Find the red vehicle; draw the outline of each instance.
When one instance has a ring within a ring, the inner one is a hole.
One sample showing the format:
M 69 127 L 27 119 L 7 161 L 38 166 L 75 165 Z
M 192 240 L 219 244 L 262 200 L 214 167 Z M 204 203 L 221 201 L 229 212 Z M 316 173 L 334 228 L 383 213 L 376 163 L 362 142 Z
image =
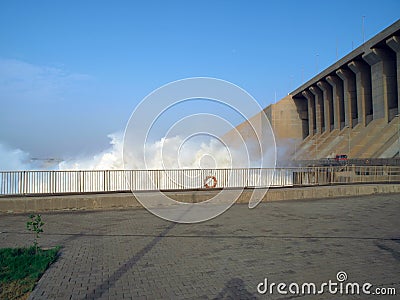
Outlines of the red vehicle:
M 335 157 L 335 161 L 347 161 L 348 159 L 347 155 L 343 154 L 339 154 L 341 155 L 336 155 Z

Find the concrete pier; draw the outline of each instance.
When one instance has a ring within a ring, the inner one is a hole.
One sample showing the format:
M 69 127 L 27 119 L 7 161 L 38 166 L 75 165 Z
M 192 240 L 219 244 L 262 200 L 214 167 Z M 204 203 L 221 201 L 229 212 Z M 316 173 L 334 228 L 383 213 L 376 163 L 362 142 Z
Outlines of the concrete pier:
M 400 119 L 400 20 L 399 20 L 300 86 L 281 101 L 264 109 L 271 110 L 270 116 L 274 116 L 273 110 L 283 112 L 281 119 L 274 119 L 272 123 L 278 145 L 293 145 L 292 140 L 298 141 L 286 160 L 293 160 L 316 159 L 333 157 L 337 154 L 346 154 L 351 158 L 387 158 L 400 157 L 399 137 Z M 239 132 L 246 132 L 241 124 L 237 127 Z M 287 125 L 289 120 L 284 116 L 290 116 L 290 126 Z M 292 116 L 297 113 L 298 119 Z

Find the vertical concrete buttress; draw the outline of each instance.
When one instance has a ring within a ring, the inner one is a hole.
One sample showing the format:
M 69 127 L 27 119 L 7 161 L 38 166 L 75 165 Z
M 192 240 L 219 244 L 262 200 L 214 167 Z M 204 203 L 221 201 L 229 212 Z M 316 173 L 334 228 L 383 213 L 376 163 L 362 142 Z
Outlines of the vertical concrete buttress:
M 347 66 L 355 73 L 356 79 L 357 100 L 358 116 L 358 122 L 364 126 L 366 126 L 372 119 L 373 112 L 372 99 L 371 76 L 371 69 L 368 64 L 361 60 L 352 60 Z
M 396 65 L 397 73 L 397 106 L 397 114 L 399 114 L 400 112 L 400 36 L 392 36 L 392 37 L 387 40 L 386 39 L 386 43 L 395 53 L 396 51 L 396 57 L 397 67 Z
M 336 129 L 342 130 L 340 129 L 344 126 L 344 109 L 343 82 L 340 78 L 335 75 L 330 75 L 326 77 L 327 82 L 332 86 L 333 109 L 334 127 Z
M 355 74 L 351 71 L 345 68 L 341 68 L 336 71 L 336 74 L 343 80 L 344 92 L 344 100 L 345 120 L 345 124 L 351 128 L 355 126 L 358 120 L 356 120 L 358 112 L 357 111 L 357 104 L 356 85 Z
M 313 136 L 315 131 L 315 103 L 313 95 L 308 91 L 303 91 L 302 94 L 307 100 L 308 116 L 308 128 L 309 136 Z
M 324 107 L 322 91 L 316 86 L 313 86 L 309 88 L 310 92 L 314 95 L 315 99 L 316 122 L 316 126 L 317 132 L 321 134 L 325 129 L 323 114 L 324 114 Z
M 320 81 L 316 84 L 321 90 L 323 95 L 324 107 L 324 116 L 325 130 L 329 132 L 333 129 L 333 109 L 332 90 L 332 86 L 326 82 L 324 81 Z
M 372 91 L 373 113 L 373 118 L 375 119 L 384 118 L 387 123 L 393 118 L 395 114 L 391 113 L 391 109 L 398 106 L 397 100 L 396 63 L 396 58 L 393 51 L 382 48 L 373 48 L 370 52 L 363 55 L 363 59 L 371 66 L 371 81 Z

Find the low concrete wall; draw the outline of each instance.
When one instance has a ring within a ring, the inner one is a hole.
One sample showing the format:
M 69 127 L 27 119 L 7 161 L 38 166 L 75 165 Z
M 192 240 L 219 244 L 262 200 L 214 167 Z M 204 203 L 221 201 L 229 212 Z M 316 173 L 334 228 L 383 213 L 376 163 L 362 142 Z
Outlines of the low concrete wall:
M 102 209 L 125 208 L 143 208 L 137 200 L 131 193 L 109 193 L 107 194 L 64 195 L 50 196 L 4 196 L 0 197 L 0 213 L 12 213 L 35 212 L 67 210 L 89 210 Z M 293 188 L 289 188 L 269 189 L 263 198 L 262 202 L 271 201 L 317 199 L 337 197 L 356 196 L 389 193 L 400 193 L 400 184 L 362 184 L 358 185 L 345 185 Z M 222 190 L 205 190 L 203 191 L 196 191 L 164 192 L 171 198 L 181 202 L 200 202 L 210 199 Z M 248 203 L 254 189 L 245 189 L 240 195 L 236 203 Z M 149 191 L 147 195 L 152 194 Z

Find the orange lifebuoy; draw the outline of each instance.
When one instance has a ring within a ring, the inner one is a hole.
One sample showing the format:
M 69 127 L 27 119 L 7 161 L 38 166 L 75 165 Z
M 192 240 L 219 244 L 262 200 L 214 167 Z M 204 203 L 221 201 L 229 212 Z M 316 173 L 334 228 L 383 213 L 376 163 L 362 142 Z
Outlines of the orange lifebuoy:
M 215 176 L 207 176 L 204 180 L 204 187 L 207 188 L 215 188 L 217 185 L 217 180 Z M 213 183 L 212 185 L 209 185 L 208 182 L 209 179 L 212 179 Z

